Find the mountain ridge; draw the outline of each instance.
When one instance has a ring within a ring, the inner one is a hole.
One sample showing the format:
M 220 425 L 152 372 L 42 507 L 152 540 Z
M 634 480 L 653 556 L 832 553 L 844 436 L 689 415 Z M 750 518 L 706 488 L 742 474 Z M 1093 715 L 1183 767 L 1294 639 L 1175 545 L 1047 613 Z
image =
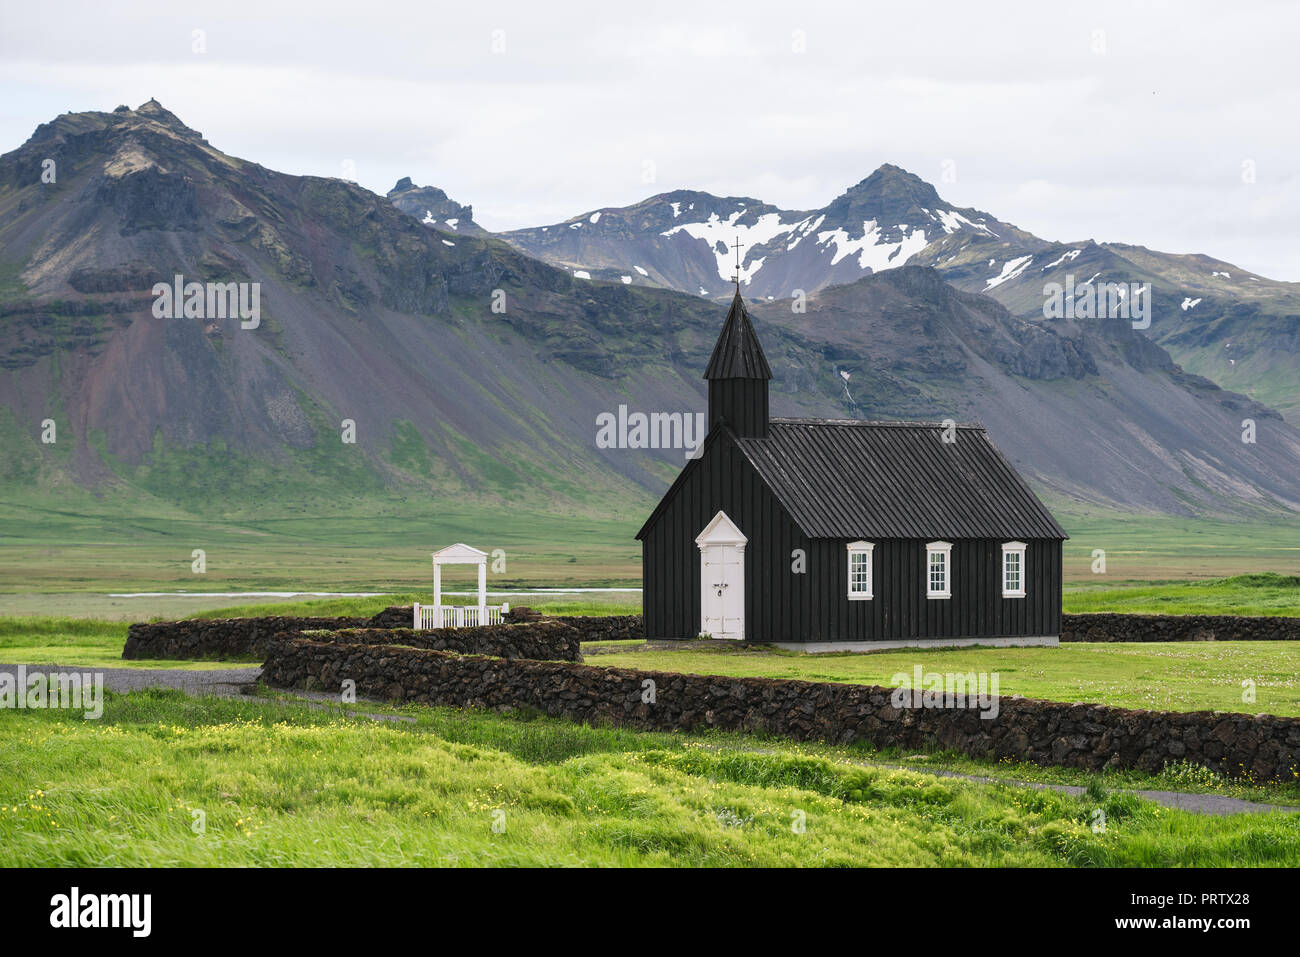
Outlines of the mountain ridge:
M 0 488 L 128 490 L 207 508 L 247 508 L 251 499 L 298 508 L 396 495 L 447 503 L 474 500 L 501 509 L 563 509 L 617 516 L 653 501 L 686 459 L 682 449 L 605 449 L 595 442 L 597 415 L 620 409 L 691 413 L 705 408 L 703 372 L 726 311 L 707 298 L 636 283 L 589 281 L 520 251 L 500 238 L 432 227 L 388 200 L 345 180 L 283 174 L 223 153 L 152 100 L 138 111 L 64 114 L 0 160 L 0 440 L 8 454 L 0 470 Z M 1179 370 L 1164 351 L 1123 323 L 1034 324 L 980 293 L 961 290 L 932 268 L 908 266 L 809 291 L 804 314 L 789 300 L 750 301 L 773 373 L 773 414 L 791 417 L 956 418 L 990 422 L 993 437 L 1036 484 L 1075 501 L 1118 509 L 1232 515 L 1300 509 L 1300 436 L 1265 407 Z M 260 283 L 262 307 L 256 329 L 231 316 L 156 317 L 151 287 L 178 276 L 201 282 Z M 672 224 L 705 194 L 684 194 L 622 218 L 629 229 L 647 214 Z M 1266 442 L 1242 451 L 1235 434 L 1243 414 L 1258 417 Z M 751 225 L 780 225 L 761 207 L 743 211 Z M 695 248 L 695 238 L 678 231 L 665 248 Z M 56 444 L 38 439 L 47 418 L 59 426 Z M 43 160 L 56 160 L 57 182 L 41 182 Z M 1059 432 L 1030 429 L 1037 408 Z M 702 269 L 716 269 L 719 252 L 711 249 Z M 396 193 L 421 189 L 405 178 Z M 1072 403 L 1087 413 L 1072 424 Z M 1089 481 L 1098 461 L 1109 471 Z
M 1024 318 L 1042 317 L 1048 284 L 1152 283 L 1150 335 L 1189 369 L 1279 409 L 1289 420 L 1300 421 L 1300 284 L 1271 280 L 1205 254 L 1168 254 L 1130 243 L 1045 240 L 985 212 L 947 203 L 930 183 L 888 162 L 817 210 L 785 210 L 748 197 L 717 197 L 694 190 L 659 194 L 628 207 L 591 212 L 554 225 L 506 231 L 501 236 L 524 251 L 579 276 L 663 287 L 713 298 L 725 297 L 735 270 L 733 241 L 742 243 L 740 283 L 750 298 L 783 299 L 909 264 L 935 267 L 960 288 L 990 295 Z M 689 194 L 693 206 L 685 211 L 671 198 Z

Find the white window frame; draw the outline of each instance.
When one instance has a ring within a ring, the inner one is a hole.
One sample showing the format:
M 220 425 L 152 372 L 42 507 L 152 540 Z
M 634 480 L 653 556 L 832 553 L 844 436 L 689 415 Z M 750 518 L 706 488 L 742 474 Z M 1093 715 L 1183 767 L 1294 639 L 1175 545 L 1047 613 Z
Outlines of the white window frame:
M 1002 598 L 1026 598 L 1026 561 L 1027 543 L 1014 541 L 1005 543 L 1001 546 L 1002 556 L 1001 572 L 1002 584 Z M 1018 568 L 1019 588 L 1009 589 L 1007 579 L 1007 556 L 1013 554 L 1018 556 Z
M 848 555 L 847 582 L 847 592 L 848 600 L 852 601 L 873 600 L 874 559 L 874 544 L 863 541 L 850 542 L 846 547 Z M 853 563 L 854 557 L 860 555 L 865 556 L 866 562 L 866 591 L 855 590 L 853 578 Z
M 952 566 L 951 555 L 953 547 L 952 543 L 943 541 L 927 542 L 924 569 L 927 599 L 947 600 L 951 598 L 952 572 Z M 943 588 L 935 591 L 931 578 L 931 563 L 932 557 L 937 554 L 943 555 Z

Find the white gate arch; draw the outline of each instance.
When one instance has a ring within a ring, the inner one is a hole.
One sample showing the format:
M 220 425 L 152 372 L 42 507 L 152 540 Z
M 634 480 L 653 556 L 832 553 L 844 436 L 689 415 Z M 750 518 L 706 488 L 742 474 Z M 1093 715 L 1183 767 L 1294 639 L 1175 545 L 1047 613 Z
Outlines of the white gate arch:
M 487 553 L 462 543 L 456 543 L 433 553 L 434 601 L 432 606 L 415 603 L 413 607 L 413 628 L 420 629 L 451 627 L 471 627 L 501 623 L 509 608 L 507 603 L 497 606 L 488 606 L 486 602 L 486 587 Z M 477 564 L 477 602 L 473 605 L 458 606 L 442 604 L 441 566 L 451 564 Z

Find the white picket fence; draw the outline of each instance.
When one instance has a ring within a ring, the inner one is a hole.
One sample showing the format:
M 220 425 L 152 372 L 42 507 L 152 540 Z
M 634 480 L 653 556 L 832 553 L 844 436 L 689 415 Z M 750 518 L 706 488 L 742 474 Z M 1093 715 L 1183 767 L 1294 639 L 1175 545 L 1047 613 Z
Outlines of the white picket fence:
M 483 625 L 498 625 L 502 623 L 505 615 L 509 610 L 508 602 L 498 606 L 466 606 L 422 605 L 416 602 L 413 607 L 413 628 L 418 629 L 427 629 L 449 627 L 477 627 Z

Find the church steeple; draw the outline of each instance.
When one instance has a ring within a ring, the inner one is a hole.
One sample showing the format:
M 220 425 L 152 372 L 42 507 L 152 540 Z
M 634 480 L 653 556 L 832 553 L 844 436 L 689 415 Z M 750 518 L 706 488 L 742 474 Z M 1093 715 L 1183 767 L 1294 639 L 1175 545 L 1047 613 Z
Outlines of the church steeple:
M 771 372 L 741 296 L 738 285 L 722 330 L 704 375 L 709 384 L 709 428 L 724 421 L 741 437 L 767 437 L 769 415 L 769 383 Z

